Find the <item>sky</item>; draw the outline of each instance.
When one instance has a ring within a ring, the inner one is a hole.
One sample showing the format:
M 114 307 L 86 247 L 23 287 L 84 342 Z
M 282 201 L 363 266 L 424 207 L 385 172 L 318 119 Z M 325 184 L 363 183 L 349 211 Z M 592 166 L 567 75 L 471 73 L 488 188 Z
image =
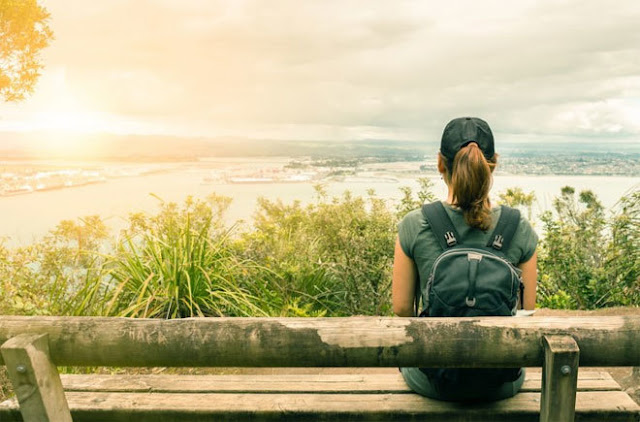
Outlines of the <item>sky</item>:
M 331 140 L 379 139 L 438 140 L 445 124 L 452 118 L 469 115 L 486 118 L 496 134 L 511 141 L 538 142 L 565 140 L 580 142 L 623 141 L 633 143 L 640 141 L 640 2 L 636 0 L 452 1 L 302 0 L 107 0 L 40 0 L 49 11 L 56 40 L 42 53 L 43 73 L 33 96 L 18 104 L 0 103 L 0 131 L 56 131 L 82 133 L 101 132 L 213 137 L 230 135 L 266 139 Z

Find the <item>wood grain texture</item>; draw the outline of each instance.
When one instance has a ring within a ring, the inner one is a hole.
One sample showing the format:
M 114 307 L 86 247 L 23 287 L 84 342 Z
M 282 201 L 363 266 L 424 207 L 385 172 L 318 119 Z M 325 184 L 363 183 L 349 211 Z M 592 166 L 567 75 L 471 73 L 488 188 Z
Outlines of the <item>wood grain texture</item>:
M 542 390 L 540 414 L 540 422 L 554 422 L 558 421 L 569 422 L 574 421 L 578 374 L 578 365 L 580 353 L 579 347 L 573 338 L 569 336 L 544 336 L 543 342 L 545 357 L 542 373 Z
M 640 366 L 640 316 L 584 317 L 540 317 L 522 318 L 500 317 L 468 318 L 396 318 L 374 317 L 330 318 L 199 318 L 175 320 L 75 317 L 31 317 L 1 316 L 0 321 L 0 343 L 18 334 L 47 332 L 52 359 L 59 365 L 98 366 L 185 366 L 322 367 L 466 366 L 470 367 L 541 366 L 543 362 L 542 337 L 546 335 L 571 335 L 580 346 L 580 366 Z
M 126 421 L 147 422 L 259 420 L 335 420 L 360 421 L 364 420 L 397 421 L 411 420 L 424 421 L 537 421 L 539 417 L 540 393 L 521 393 L 512 398 L 492 403 L 460 404 L 435 401 L 413 394 L 242 394 L 231 393 L 195 394 L 125 393 L 72 393 L 67 394 L 74 422 L 122 422 Z M 581 421 L 636 421 L 640 411 L 637 405 L 623 392 L 580 392 L 577 397 L 576 410 L 577 419 Z M 0 420 L 7 422 L 19 421 L 15 417 L 16 402 L 8 401 L 0 404 Z
M 281 375 L 87 375 L 61 375 L 64 391 L 85 392 L 139 392 L 178 393 L 276 393 L 356 393 L 379 394 L 387 393 L 404 394 L 413 394 L 399 373 L 397 374 L 379 374 Z M 581 372 L 578 381 L 578 391 L 621 391 L 620 387 L 607 372 Z M 527 374 L 521 392 L 540 392 L 541 386 L 540 373 Z
M 20 335 L 12 338 L 4 343 L 0 348 L 3 357 L 7 363 L 7 370 L 19 403 L 23 419 L 28 422 L 72 422 L 71 417 L 63 389 L 56 366 L 50 361 L 46 334 L 42 335 Z

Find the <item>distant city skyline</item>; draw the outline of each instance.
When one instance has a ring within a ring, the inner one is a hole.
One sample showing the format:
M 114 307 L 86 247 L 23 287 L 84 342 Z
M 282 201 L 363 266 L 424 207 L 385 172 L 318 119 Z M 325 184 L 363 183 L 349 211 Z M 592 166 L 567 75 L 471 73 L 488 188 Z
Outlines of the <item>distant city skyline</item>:
M 235 136 L 263 139 L 328 140 L 387 139 L 435 141 L 448 120 L 464 114 L 486 118 L 499 139 L 520 142 L 570 141 L 587 143 L 640 140 L 640 1 L 624 0 L 612 3 L 601 0 L 446 2 L 408 0 L 399 2 L 360 0 L 344 1 L 131 0 L 92 2 L 77 0 L 40 0 L 49 11 L 55 38 L 43 54 L 44 71 L 33 95 L 20 103 L 0 103 L 0 132 L 52 132 L 51 143 L 74 145 L 65 134 L 101 133 L 201 137 Z

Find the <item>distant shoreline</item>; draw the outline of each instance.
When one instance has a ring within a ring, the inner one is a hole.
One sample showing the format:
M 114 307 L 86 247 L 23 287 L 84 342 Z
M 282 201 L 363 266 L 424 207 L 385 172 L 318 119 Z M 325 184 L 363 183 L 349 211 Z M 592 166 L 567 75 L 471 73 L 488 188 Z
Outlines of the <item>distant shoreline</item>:
M 188 196 L 205 200 L 212 194 L 233 199 L 224 215 L 225 222 L 231 227 L 237 224 L 251 224 L 259 198 L 290 204 L 297 202 L 304 206 L 318 200 L 318 192 L 314 186 L 320 185 L 328 197 L 341 197 L 348 190 L 352 196 L 368 197 L 373 190 L 375 197 L 396 204 L 403 196 L 403 188 L 408 187 L 415 193 L 419 190 L 418 178 L 425 177 L 433 183 L 432 191 L 437 198 L 446 197 L 446 188 L 436 171 L 409 171 L 415 165 L 404 162 L 372 166 L 362 170 L 366 175 L 335 177 L 296 183 L 226 183 L 224 173 L 250 174 L 264 168 L 282 168 L 289 161 L 281 159 L 261 160 L 262 165 L 256 165 L 255 160 L 226 160 L 211 167 L 197 163 L 186 165 L 125 165 L 112 169 L 117 175 L 119 170 L 130 172 L 130 176 L 107 178 L 106 183 L 96 183 L 73 188 L 44 191 L 31 194 L 0 197 L 0 217 L 3 222 L 0 238 L 9 237 L 4 246 L 15 246 L 29 244 L 45 235 L 63 220 L 73 220 L 92 215 L 100 215 L 112 231 L 122 229 L 128 215 L 138 212 L 156 212 L 159 203 L 168 202 L 182 203 Z M 497 173 L 491 193 L 493 200 L 506 189 L 520 188 L 526 193 L 534 192 L 536 196 L 533 210 L 534 217 L 544 211 L 552 209 L 554 198 L 558 196 L 563 186 L 572 185 L 578 192 L 588 189 L 597 194 L 606 209 L 611 209 L 623 195 L 640 188 L 640 177 L 579 175 L 562 176 L 552 175 L 513 175 Z M 262 177 L 274 177 L 266 169 Z

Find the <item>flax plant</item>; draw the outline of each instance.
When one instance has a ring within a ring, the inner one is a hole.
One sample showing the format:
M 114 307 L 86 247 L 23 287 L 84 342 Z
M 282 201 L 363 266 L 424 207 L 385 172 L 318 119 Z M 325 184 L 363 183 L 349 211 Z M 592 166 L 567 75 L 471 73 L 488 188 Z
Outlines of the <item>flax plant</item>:
M 114 254 L 106 264 L 109 276 L 104 314 L 120 316 L 174 318 L 204 316 L 235 316 L 264 315 L 258 299 L 238 284 L 244 267 L 252 263 L 243 261 L 233 254 L 230 245 L 231 229 L 224 229 L 216 212 L 221 210 L 219 197 L 210 198 L 210 203 L 188 199 L 181 209 L 174 203 L 162 204 L 160 213 L 154 216 L 140 214 L 131 216 L 129 229 L 124 232 Z

